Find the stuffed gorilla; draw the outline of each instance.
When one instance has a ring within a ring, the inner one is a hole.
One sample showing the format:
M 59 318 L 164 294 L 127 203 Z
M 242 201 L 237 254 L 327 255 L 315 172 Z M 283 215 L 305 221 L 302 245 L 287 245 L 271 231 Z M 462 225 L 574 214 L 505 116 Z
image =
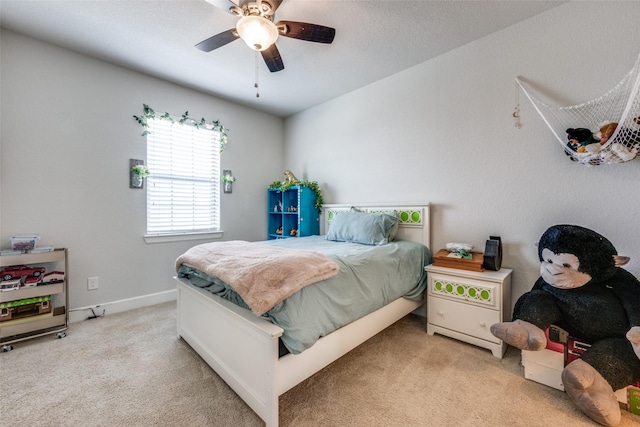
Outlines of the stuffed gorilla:
M 620 409 L 614 391 L 640 380 L 640 281 L 627 271 L 619 267 L 627 263 L 630 258 L 618 256 L 615 248 L 606 238 L 591 230 L 576 225 L 557 225 L 548 229 L 542 236 L 538 245 L 541 276 L 530 291 L 522 295 L 515 303 L 512 322 L 497 323 L 490 327 L 493 335 L 514 347 L 525 350 L 543 350 L 546 344 L 545 330 L 553 324 L 565 329 L 570 335 L 591 343 L 591 347 L 578 359 L 567 365 L 562 372 L 562 380 L 567 394 L 581 410 L 595 421 L 606 426 L 616 426 L 621 420 Z

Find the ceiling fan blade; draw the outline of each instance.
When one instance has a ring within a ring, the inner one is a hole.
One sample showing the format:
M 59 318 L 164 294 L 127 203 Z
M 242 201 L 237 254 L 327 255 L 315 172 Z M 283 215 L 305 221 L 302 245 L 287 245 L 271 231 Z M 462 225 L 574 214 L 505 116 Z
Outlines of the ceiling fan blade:
M 277 26 L 282 36 L 308 41 L 328 44 L 332 43 L 335 35 L 335 30 L 336 29 L 320 25 L 308 23 L 291 21 L 278 21 L 275 25 Z
M 267 66 L 271 72 L 275 72 L 280 71 L 284 69 L 284 65 L 282 59 L 278 50 L 275 44 L 273 44 L 265 50 L 261 51 L 262 56 Z
M 234 28 L 218 34 L 211 37 L 195 45 L 195 47 L 204 52 L 209 52 L 213 50 L 223 46 L 239 38 L 238 34 Z

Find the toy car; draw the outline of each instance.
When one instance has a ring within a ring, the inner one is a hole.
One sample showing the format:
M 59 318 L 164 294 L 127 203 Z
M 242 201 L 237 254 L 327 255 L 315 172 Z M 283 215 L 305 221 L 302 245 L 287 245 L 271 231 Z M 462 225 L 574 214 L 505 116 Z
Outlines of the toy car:
M 5 291 L 14 290 L 19 288 L 21 284 L 21 280 L 19 279 L 12 279 L 14 280 L 9 280 L 1 281 L 0 284 L 0 291 Z
M 29 276 L 25 278 L 23 286 L 26 287 L 37 286 L 41 280 L 41 277 L 37 276 Z
M 34 276 L 38 277 L 45 272 L 45 268 L 41 267 L 36 267 L 25 265 L 18 265 L 4 268 L 0 272 L 0 277 L 4 280 L 9 280 L 23 277 L 24 276 Z
M 64 282 L 65 276 L 64 272 L 58 271 L 53 271 L 48 273 L 47 273 L 42 276 L 42 284 L 50 284 Z

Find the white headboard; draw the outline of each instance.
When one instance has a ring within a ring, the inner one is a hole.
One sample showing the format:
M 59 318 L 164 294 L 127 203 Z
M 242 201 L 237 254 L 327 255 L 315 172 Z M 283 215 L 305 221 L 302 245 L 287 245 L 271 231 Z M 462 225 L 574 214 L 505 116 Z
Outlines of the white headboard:
M 349 211 L 353 206 L 360 210 L 371 213 L 384 213 L 392 211 L 396 212 L 400 221 L 397 238 L 400 239 L 418 242 L 423 244 L 431 249 L 430 212 L 430 204 L 423 202 L 410 202 L 408 203 L 393 203 L 389 204 L 381 203 L 357 204 L 326 204 L 322 207 L 324 220 L 323 223 L 324 228 L 321 232 L 325 235 L 332 221 L 339 212 L 344 211 Z

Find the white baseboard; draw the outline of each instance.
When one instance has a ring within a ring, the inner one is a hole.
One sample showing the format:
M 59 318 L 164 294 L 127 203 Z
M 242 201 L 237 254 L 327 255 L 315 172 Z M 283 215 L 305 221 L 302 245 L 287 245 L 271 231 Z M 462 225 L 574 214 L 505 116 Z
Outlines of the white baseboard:
M 69 322 L 71 323 L 85 320 L 90 316 L 94 314 L 101 315 L 104 309 L 105 315 L 108 315 L 129 310 L 158 304 L 169 301 L 176 300 L 177 296 L 177 289 L 170 290 L 142 296 L 121 300 L 103 303 L 91 306 L 71 309 L 69 313 Z

